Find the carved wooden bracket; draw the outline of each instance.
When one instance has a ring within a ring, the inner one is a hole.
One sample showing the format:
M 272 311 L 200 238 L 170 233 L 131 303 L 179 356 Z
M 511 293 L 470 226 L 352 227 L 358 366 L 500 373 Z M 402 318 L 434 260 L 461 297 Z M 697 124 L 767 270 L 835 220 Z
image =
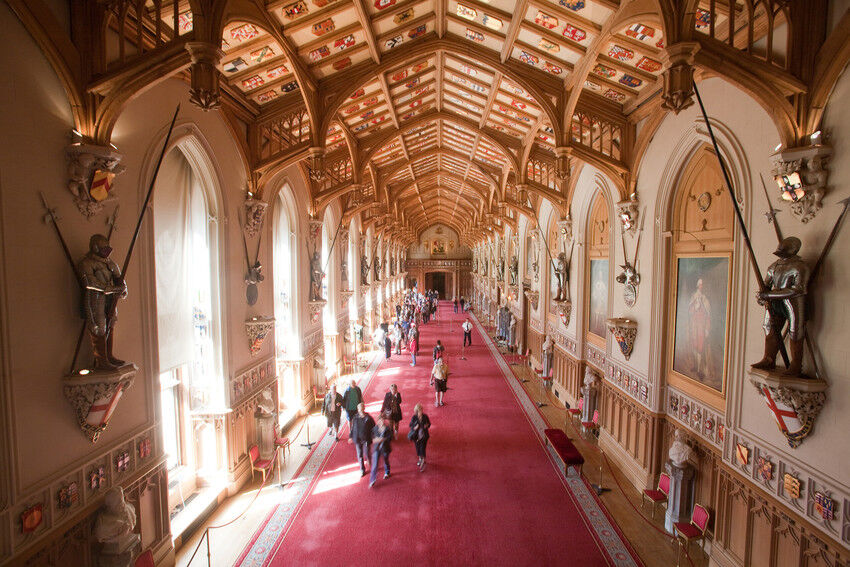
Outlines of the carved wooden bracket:
M 625 359 L 628 361 L 632 352 L 637 331 L 637 322 L 633 320 L 625 318 L 610 318 L 606 320 L 608 328 L 614 337 Z
M 676 114 L 694 104 L 694 84 L 693 80 L 694 64 L 694 57 L 699 48 L 699 44 L 695 42 L 681 42 L 669 46 L 663 56 L 665 69 L 663 73 L 663 91 L 662 96 L 663 100 L 662 107 L 671 110 Z
M 63 381 L 63 388 L 64 394 L 74 408 L 80 428 L 92 443 L 96 442 L 99 436 L 107 427 L 110 419 L 123 393 L 133 384 L 138 368 L 133 364 L 126 364 L 119 368 L 111 370 L 100 370 L 94 371 L 82 370 L 78 373 L 66 377 Z
M 188 42 L 185 46 L 190 55 L 192 63 L 190 69 L 191 74 L 190 101 L 205 111 L 218 108 L 221 104 L 221 96 L 219 86 L 219 77 L 218 64 L 224 53 L 216 44 L 202 42 Z
M 572 304 L 568 299 L 563 301 L 554 301 L 556 310 L 564 326 L 568 326 L 571 318 Z
M 784 149 L 773 156 L 774 167 L 772 172 L 776 176 L 786 176 L 795 173 L 799 173 L 804 193 L 800 199 L 790 201 L 790 206 L 792 213 L 805 223 L 813 219 L 822 207 L 822 200 L 826 192 L 829 173 L 826 165 L 833 152 L 831 147 L 827 145 L 818 144 L 796 148 Z
M 113 178 L 125 170 L 124 166 L 120 165 L 122 156 L 110 146 L 101 146 L 83 143 L 73 143 L 66 148 L 66 153 L 69 163 L 68 176 L 68 189 L 73 195 L 74 201 L 81 213 L 87 217 L 91 217 L 101 211 L 105 202 L 109 197 Z
M 249 338 L 249 344 L 252 356 L 258 354 L 266 337 L 267 337 L 270 331 L 274 329 L 275 318 L 270 317 L 255 318 L 257 317 L 245 321 L 246 332 Z
M 797 448 L 812 431 L 815 421 L 826 401 L 826 390 L 828 386 L 825 380 L 785 376 L 780 372 L 750 368 L 750 381 L 764 399 L 791 448 Z

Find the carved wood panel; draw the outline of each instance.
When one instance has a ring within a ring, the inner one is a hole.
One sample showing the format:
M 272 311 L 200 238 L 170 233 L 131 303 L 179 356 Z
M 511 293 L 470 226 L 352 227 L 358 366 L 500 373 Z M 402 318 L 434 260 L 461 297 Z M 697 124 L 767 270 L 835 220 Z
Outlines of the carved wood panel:
M 694 154 L 681 176 L 675 199 L 673 223 L 673 233 L 674 251 L 679 252 L 704 252 L 731 251 L 734 232 L 734 210 L 715 154 L 708 146 L 704 146 Z
M 591 208 L 588 224 L 588 250 L 590 258 L 607 258 L 609 255 L 610 223 L 609 214 L 604 197 L 600 191 L 596 197 Z

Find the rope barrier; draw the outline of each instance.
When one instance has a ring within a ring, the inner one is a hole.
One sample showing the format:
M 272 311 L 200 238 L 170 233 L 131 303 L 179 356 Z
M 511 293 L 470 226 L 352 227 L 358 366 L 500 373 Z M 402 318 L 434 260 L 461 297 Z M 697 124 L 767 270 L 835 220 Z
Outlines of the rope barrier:
M 228 526 L 244 516 L 250 509 L 267 483 L 268 479 L 272 477 L 274 470 L 277 465 L 278 448 L 275 448 L 272 457 L 272 467 L 264 477 L 263 481 L 251 501 L 240 514 L 224 524 L 209 526 L 205 529 L 204 534 L 198 543 L 192 555 L 187 564 L 187 567 L 192 563 L 202 543 L 206 538 L 207 544 L 208 567 L 211 565 L 210 541 L 209 536 L 211 530 L 223 528 Z

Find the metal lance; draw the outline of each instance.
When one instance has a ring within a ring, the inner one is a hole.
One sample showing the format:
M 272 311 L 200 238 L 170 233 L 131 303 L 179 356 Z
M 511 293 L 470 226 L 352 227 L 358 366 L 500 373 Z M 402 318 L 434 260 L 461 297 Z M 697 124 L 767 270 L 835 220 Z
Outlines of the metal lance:
M 693 87 L 705 123 L 728 190 L 734 210 L 748 253 L 749 260 L 755 274 L 760 292 L 768 291 L 756 259 L 749 235 L 740 210 L 728 171 L 723 160 L 710 122 L 698 89 L 695 81 Z M 784 364 L 788 367 L 790 363 L 784 343 L 780 342 L 779 348 Z
M 165 154 L 168 148 L 168 144 L 180 109 L 180 103 L 176 108 L 160 155 L 158 160 L 146 195 L 140 213 L 121 271 L 121 278 L 126 281 L 126 274 L 141 227 L 146 212 L 151 199 L 157 177 Z M 115 301 L 112 308 L 112 312 L 110 318 L 114 317 L 117 310 L 118 301 Z

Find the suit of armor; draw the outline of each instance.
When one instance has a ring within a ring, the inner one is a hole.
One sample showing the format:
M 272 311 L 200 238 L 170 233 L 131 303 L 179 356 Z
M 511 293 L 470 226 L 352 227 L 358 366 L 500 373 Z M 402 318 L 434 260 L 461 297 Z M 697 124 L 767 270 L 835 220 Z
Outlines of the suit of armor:
M 118 266 L 109 256 L 111 249 L 105 236 L 98 234 L 91 236 L 89 252 L 78 262 L 77 269 L 83 292 L 83 309 L 94 353 L 94 368 L 99 369 L 113 369 L 125 363 L 112 355 L 113 331 L 117 318 L 117 301 L 127 296 L 127 287 Z
M 566 260 L 566 256 L 562 251 L 558 256 L 556 262 L 555 274 L 557 278 L 557 293 L 554 301 L 565 301 L 567 298 L 567 288 L 569 273 L 569 268 Z
M 766 334 L 764 358 L 752 367 L 771 370 L 775 367 L 775 359 L 783 340 L 782 330 L 787 321 L 790 340 L 790 365 L 784 374 L 796 376 L 801 374 L 804 343 L 806 328 L 805 300 L 809 269 L 805 262 L 797 254 L 801 245 L 800 239 L 789 237 L 782 241 L 774 254 L 780 258 L 768 268 L 765 279 L 765 290 L 757 293 L 758 302 L 766 308 L 763 328 Z

